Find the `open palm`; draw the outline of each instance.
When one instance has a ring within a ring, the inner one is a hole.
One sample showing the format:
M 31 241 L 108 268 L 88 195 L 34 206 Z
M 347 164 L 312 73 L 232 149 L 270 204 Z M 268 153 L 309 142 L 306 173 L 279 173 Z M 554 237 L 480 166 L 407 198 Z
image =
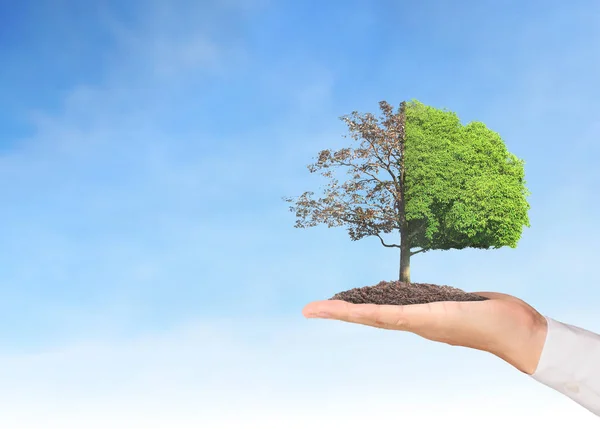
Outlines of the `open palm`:
M 308 304 L 303 310 L 304 317 L 333 319 L 381 328 L 411 332 L 429 340 L 487 351 L 503 359 L 526 374 L 534 374 L 544 345 L 547 330 L 546 319 L 530 305 L 513 296 L 494 292 L 475 292 L 489 300 L 461 302 L 448 301 L 399 306 L 395 305 L 353 304 L 344 301 L 334 300 L 318 301 Z

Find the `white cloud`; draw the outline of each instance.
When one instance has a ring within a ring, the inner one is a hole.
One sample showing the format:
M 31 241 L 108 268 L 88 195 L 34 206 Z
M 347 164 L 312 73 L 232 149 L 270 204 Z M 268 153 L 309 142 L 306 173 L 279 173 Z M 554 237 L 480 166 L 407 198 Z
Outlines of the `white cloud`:
M 480 352 L 433 343 L 407 333 L 385 331 L 328 321 L 304 320 L 299 316 L 292 319 L 228 319 L 194 322 L 164 332 L 117 340 L 91 340 L 33 354 L 0 355 L 0 426 L 8 428 L 170 428 L 323 428 L 336 427 L 359 428 L 366 424 L 436 427 L 443 423 L 450 428 L 468 428 L 516 426 L 569 423 L 583 429 L 595 427 L 597 419 L 582 408 L 518 372 L 497 358 Z

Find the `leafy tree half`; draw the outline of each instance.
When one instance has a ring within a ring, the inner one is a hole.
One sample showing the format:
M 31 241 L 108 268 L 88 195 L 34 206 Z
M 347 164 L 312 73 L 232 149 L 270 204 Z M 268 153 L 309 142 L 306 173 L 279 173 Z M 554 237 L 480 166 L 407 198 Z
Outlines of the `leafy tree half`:
M 431 250 L 442 250 L 472 248 L 485 249 L 517 246 L 524 226 L 529 227 L 527 195 L 524 177 L 524 162 L 508 151 L 500 136 L 480 122 L 472 122 L 463 127 L 456 113 L 427 106 L 417 101 L 402 102 L 396 113 L 388 102 L 379 102 L 382 115 L 352 113 L 341 118 L 348 126 L 351 138 L 361 143 L 358 148 L 344 148 L 336 151 L 324 150 L 319 153 L 317 162 L 308 166 L 310 173 L 321 170 L 322 175 L 330 179 L 323 198 L 313 199 L 314 192 L 304 192 L 289 209 L 297 214 L 296 228 L 304 228 L 323 223 L 329 227 L 346 226 L 351 239 L 355 241 L 367 236 L 377 236 L 385 247 L 400 247 L 400 282 L 410 282 L 410 257 Z M 342 184 L 332 175 L 332 168 L 346 167 L 351 178 Z M 400 232 L 400 244 L 385 244 L 382 233 Z M 284 198 L 288 202 L 293 202 L 293 198 Z

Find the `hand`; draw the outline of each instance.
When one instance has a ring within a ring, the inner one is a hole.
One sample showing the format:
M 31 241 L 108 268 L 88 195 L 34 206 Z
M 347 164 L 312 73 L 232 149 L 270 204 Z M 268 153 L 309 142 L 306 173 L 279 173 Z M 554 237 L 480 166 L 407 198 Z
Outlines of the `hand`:
M 490 292 L 476 292 L 475 294 L 488 298 L 484 301 L 454 302 L 450 301 L 400 306 L 394 305 L 353 304 L 337 300 L 318 301 L 308 304 L 303 310 L 304 317 L 333 319 L 387 329 L 391 329 L 411 332 L 427 339 L 452 345 L 468 347 L 489 352 L 499 357 L 526 374 L 534 374 L 546 339 L 547 327 L 546 319 L 532 307 L 518 298 L 505 294 Z

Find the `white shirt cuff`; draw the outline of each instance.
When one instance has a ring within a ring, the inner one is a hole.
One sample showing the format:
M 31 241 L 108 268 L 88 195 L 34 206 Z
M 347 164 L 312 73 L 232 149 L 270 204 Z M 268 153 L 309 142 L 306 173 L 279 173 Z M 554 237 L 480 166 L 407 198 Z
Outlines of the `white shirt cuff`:
M 593 413 L 600 416 L 600 335 L 594 333 L 578 327 L 559 322 L 546 316 L 548 324 L 548 329 L 545 342 L 536 371 L 530 376 L 535 380 L 567 396 Z

